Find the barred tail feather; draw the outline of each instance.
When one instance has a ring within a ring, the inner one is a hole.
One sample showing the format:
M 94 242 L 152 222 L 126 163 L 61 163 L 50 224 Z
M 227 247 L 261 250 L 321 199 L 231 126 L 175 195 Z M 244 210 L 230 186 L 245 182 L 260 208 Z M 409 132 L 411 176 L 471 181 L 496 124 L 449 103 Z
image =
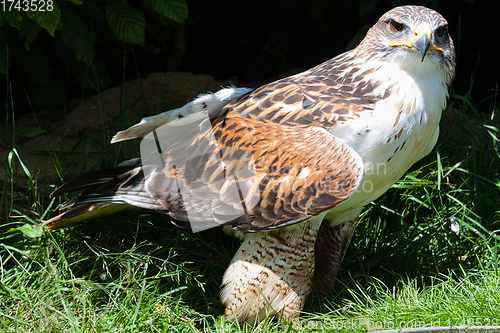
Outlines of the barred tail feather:
M 140 166 L 141 162 L 139 158 L 134 158 L 121 163 L 115 167 L 101 170 L 92 171 L 78 176 L 66 183 L 60 186 L 50 194 L 51 197 L 55 197 L 80 190 L 84 190 L 88 188 L 95 187 L 108 183 L 120 177 L 122 178 L 129 172 Z
M 42 223 L 42 225 L 48 227 L 49 230 L 53 230 L 66 227 L 98 217 L 113 214 L 131 207 L 130 205 L 120 204 L 114 204 L 98 202 L 96 203 L 83 203 L 72 209 Z
M 51 230 L 72 225 L 101 216 L 112 214 L 128 208 L 134 207 L 144 208 L 154 210 L 165 210 L 156 200 L 149 197 L 146 192 L 144 186 L 145 181 L 140 159 L 136 158 L 124 162 L 113 168 L 102 170 L 94 171 L 81 175 L 69 182 L 56 189 L 50 196 L 53 197 L 80 190 L 84 190 L 81 194 L 71 200 L 61 208 L 69 208 L 69 210 L 49 220 L 43 222 L 42 224 Z

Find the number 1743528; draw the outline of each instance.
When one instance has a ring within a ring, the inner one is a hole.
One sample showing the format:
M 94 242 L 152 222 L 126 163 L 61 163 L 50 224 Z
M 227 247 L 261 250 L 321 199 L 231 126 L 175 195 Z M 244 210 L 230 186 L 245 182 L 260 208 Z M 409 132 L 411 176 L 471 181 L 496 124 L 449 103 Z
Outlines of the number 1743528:
M 3 11 L 37 11 L 41 12 L 46 11 L 51 11 L 54 9 L 54 5 L 53 0 L 1 0 L 0 3 Z

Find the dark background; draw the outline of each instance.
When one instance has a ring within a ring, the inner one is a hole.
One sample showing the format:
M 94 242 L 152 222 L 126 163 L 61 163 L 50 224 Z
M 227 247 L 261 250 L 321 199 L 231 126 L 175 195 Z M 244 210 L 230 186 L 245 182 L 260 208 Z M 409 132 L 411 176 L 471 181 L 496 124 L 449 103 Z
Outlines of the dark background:
M 243 86 L 267 82 L 278 75 L 312 67 L 343 52 L 346 46 L 360 28 L 373 25 L 381 15 L 396 5 L 407 4 L 422 4 L 437 10 L 448 20 L 451 34 L 457 50 L 457 74 L 451 92 L 460 95 L 468 94 L 472 85 L 472 97 L 480 111 L 489 112 L 496 89 L 499 75 L 498 56 L 498 11 L 494 1 L 468 0 L 433 0 L 408 2 L 395 0 L 359 0 L 355 1 L 321 0 L 277 0 L 269 1 L 187 0 L 189 11 L 188 19 L 181 25 L 158 15 L 144 7 L 139 1 L 129 0 L 131 4 L 144 11 L 148 23 L 145 45 L 126 45 L 101 33 L 93 44 L 96 54 L 94 64 L 101 81 L 100 89 L 105 89 L 138 77 L 145 78 L 152 72 L 182 71 L 212 75 L 217 81 L 234 83 Z M 41 48 L 46 52 L 51 74 L 50 82 L 39 84 L 28 78 L 22 61 L 14 61 L 10 69 L 9 79 L 17 108 L 15 112 L 32 111 L 26 100 L 24 90 L 30 95 L 32 108 L 36 111 L 61 109 L 66 101 L 96 94 L 96 89 L 83 84 L 77 73 L 85 71 L 85 65 L 61 61 L 50 35 L 44 31 L 25 53 Z M 9 37 L 9 46 L 23 43 L 12 28 Z M 0 98 L 5 97 L 7 80 L 2 77 L 0 84 Z M 0 111 L 5 109 L 4 103 L 0 103 Z
M 387 1 L 379 1 L 372 11 L 361 17 L 357 1 L 297 1 L 295 8 L 280 0 L 271 2 L 257 1 L 249 5 L 238 5 L 236 1 L 221 1 L 218 5 L 228 11 L 213 9 L 213 2 L 204 2 L 200 4 L 190 4 L 190 15 L 202 17 L 201 21 L 193 27 L 189 47 L 181 70 L 211 74 L 218 80 L 224 80 L 235 74 L 241 80 L 246 77 L 246 81 L 265 80 L 284 70 L 299 67 L 309 68 L 343 52 L 345 47 L 363 25 L 372 25 L 387 11 L 394 7 Z M 438 11 L 448 20 L 451 34 L 457 50 L 457 74 L 453 87 L 456 94 L 465 95 L 469 89 L 471 76 L 476 71 L 473 94 L 477 102 L 492 95 L 497 85 L 500 73 L 498 64 L 500 47 L 494 45 L 498 39 L 497 33 L 498 11 L 491 1 L 476 1 L 472 3 L 461 0 L 441 1 L 410 1 L 401 3 L 426 5 Z M 271 51 L 263 51 L 266 43 L 271 43 Z
M 200 18 L 189 30 L 189 41 L 187 51 L 180 70 L 213 75 L 219 82 L 235 76 L 239 79 L 239 83 L 258 81 L 264 81 L 287 70 L 295 68 L 308 68 L 316 65 L 343 52 L 346 46 L 360 28 L 366 24 L 371 26 L 387 11 L 394 7 L 391 1 L 365 1 L 366 6 L 358 5 L 362 1 L 292 1 L 276 0 L 247 2 L 237 1 L 188 1 L 190 17 Z M 440 0 L 436 1 L 402 1 L 397 4 L 419 4 L 428 6 L 438 11 L 448 20 L 451 34 L 457 50 L 457 74 L 453 86 L 454 92 L 460 95 L 466 94 L 471 84 L 471 77 L 476 72 L 472 95 L 477 103 L 493 95 L 499 79 L 500 69 L 498 64 L 500 47 L 495 45 L 499 39 L 497 35 L 498 10 L 493 1 Z M 144 74 L 150 71 L 167 71 L 165 60 L 169 54 L 159 54 L 143 67 Z M 147 59 L 148 55 L 139 53 Z M 364 10 L 366 15 L 359 15 Z

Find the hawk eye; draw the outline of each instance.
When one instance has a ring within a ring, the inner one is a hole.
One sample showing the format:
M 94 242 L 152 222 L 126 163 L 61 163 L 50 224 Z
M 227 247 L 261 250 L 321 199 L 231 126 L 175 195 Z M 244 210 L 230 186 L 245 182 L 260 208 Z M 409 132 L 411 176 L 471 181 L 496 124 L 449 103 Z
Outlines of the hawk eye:
M 392 33 L 398 33 L 404 30 L 404 24 L 398 22 L 392 19 L 389 22 L 389 27 Z
M 447 25 L 445 25 L 440 27 L 435 30 L 435 35 L 438 39 L 442 39 L 446 36 L 448 32 L 448 28 Z

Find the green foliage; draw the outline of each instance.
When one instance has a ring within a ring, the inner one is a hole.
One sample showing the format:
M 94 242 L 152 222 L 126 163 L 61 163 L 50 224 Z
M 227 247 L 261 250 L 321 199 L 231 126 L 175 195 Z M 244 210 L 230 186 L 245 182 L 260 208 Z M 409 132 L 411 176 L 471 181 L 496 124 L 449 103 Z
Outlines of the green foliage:
M 8 70 L 12 63 L 8 43 L 7 31 L 9 27 L 17 30 L 20 38 L 24 43 L 25 52 L 30 50 L 31 46 L 38 38 L 42 30 L 46 31 L 51 37 L 62 41 L 71 51 L 75 59 L 88 65 L 92 65 L 95 57 L 94 42 L 110 32 L 119 40 L 131 44 L 141 45 L 145 42 L 146 21 L 143 9 L 151 8 L 155 11 L 176 22 L 181 23 L 188 17 L 188 8 L 185 0 L 143 0 L 138 9 L 125 0 L 118 0 L 95 2 L 76 0 L 69 2 L 48 0 L 44 8 L 38 8 L 35 1 L 28 7 L 21 3 L 20 7 L 15 4 L 11 7 L 11 2 L 6 1 L 7 10 L 0 12 L 0 73 L 7 75 Z M 107 29 L 95 29 L 101 25 L 105 25 Z M 67 63 L 67 59 L 62 60 Z
M 61 35 L 64 44 L 68 46 L 73 53 L 76 60 L 84 62 L 88 64 L 92 63 L 95 53 L 92 47 L 92 43 L 93 39 L 92 32 L 89 26 L 75 8 L 71 6 L 66 6 L 63 11 L 63 18 L 65 25 Z
M 20 12 L 15 10 L 13 11 L 6 11 L 0 12 L 0 19 L 4 20 L 7 24 L 19 30 L 21 29 L 21 23 L 23 19 L 23 17 L 22 12 Z
M 143 4 L 144 3 L 152 8 L 157 12 L 177 22 L 182 23 L 187 18 L 188 14 L 188 8 L 185 0 L 143 0 Z
M 37 8 L 36 2 L 33 2 L 30 7 L 30 10 L 25 11 L 27 17 L 35 22 L 42 28 L 46 29 L 53 38 L 54 36 L 55 30 L 58 29 L 61 18 L 61 11 L 59 6 L 57 2 L 53 1 L 47 1 L 45 7 L 43 11 Z
M 335 331 L 340 323 L 393 322 L 396 326 L 417 322 L 449 324 L 466 323 L 498 324 L 500 304 L 499 290 L 500 214 L 500 169 L 498 104 L 493 101 L 486 111 L 480 112 L 468 93 L 464 96 L 452 95 L 449 108 L 443 115 L 441 136 L 435 150 L 416 166 L 386 194 L 366 207 L 339 273 L 335 290 L 328 297 L 314 292 L 298 322 L 288 327 L 291 332 Z M 163 216 L 143 211 L 123 213 L 50 233 L 34 226 L 54 213 L 58 202 L 39 190 L 44 177 L 31 171 L 16 149 L 12 149 L 5 168 L 6 179 L 13 179 L 16 166 L 26 174 L 28 189 L 20 189 L 10 182 L 0 183 L 0 264 L 2 268 L 0 287 L 0 331 L 12 332 L 48 331 L 53 332 L 67 331 L 162 332 L 281 332 L 284 327 L 267 320 L 253 328 L 226 322 L 222 315 L 224 310 L 218 298 L 221 277 L 239 245 L 238 240 L 230 238 L 217 228 L 194 234 L 172 226 Z M 351 331 L 364 332 L 378 328 L 361 325 Z M 55 161 L 53 167 L 64 173 L 69 171 Z M 35 133 L 15 132 L 16 137 Z M 89 136 L 81 139 L 88 142 L 95 139 Z
M 132 6 L 125 0 L 115 0 L 108 4 L 106 11 L 106 16 L 111 29 L 118 38 L 126 42 L 137 44 L 141 44 L 144 42 L 146 21 L 142 12 Z
M 30 33 L 25 29 L 28 21 L 32 21 L 42 28 L 46 29 L 49 34 L 53 37 L 56 30 L 61 28 L 60 24 L 61 22 L 61 11 L 57 2 L 53 1 L 48 1 L 45 6 L 39 8 L 36 2 L 32 3 L 30 8 L 27 4 L 5 1 L 5 11 L 0 12 L 0 19 L 5 21 L 10 26 L 19 30 L 21 37 L 27 37 Z

